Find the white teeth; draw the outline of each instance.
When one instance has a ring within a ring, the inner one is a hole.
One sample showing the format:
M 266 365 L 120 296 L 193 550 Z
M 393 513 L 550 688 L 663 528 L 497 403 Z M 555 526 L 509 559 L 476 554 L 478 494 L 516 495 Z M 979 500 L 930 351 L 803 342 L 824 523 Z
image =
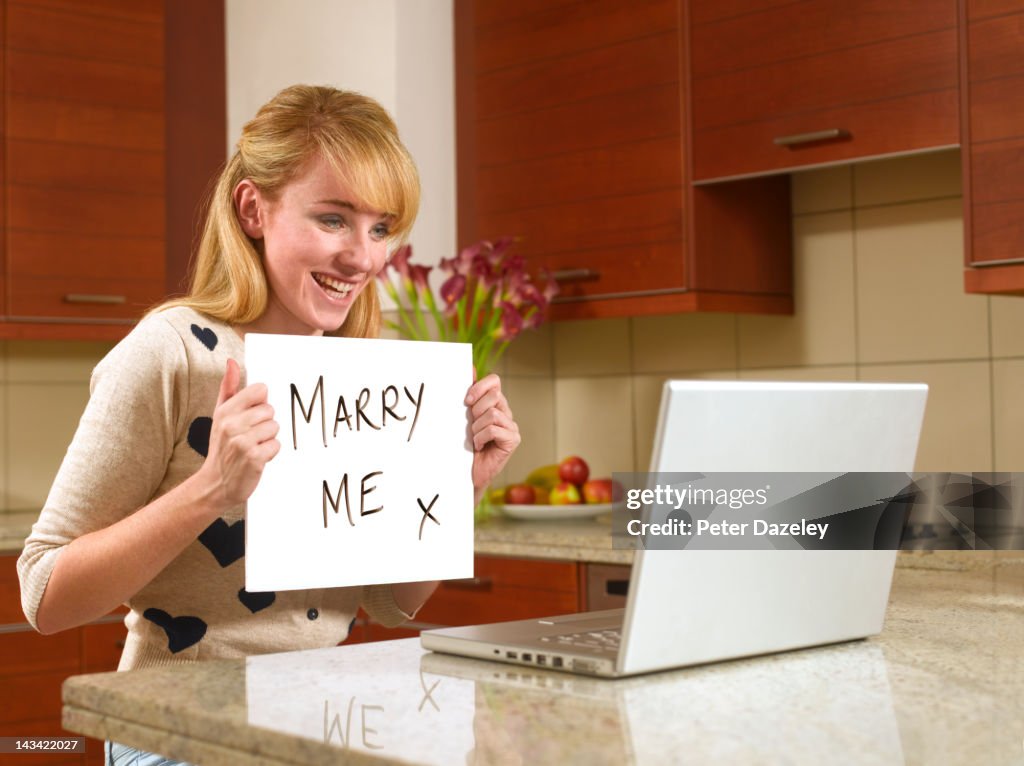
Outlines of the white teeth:
M 341 281 L 322 274 L 317 273 L 313 275 L 315 281 L 323 287 L 342 296 L 346 295 L 353 289 L 353 284 Z

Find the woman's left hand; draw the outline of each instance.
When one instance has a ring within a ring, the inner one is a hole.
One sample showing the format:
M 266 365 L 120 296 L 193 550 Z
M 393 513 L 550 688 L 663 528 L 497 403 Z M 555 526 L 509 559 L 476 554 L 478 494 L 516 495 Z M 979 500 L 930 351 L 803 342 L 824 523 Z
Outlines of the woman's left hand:
M 465 401 L 470 410 L 472 436 L 474 452 L 472 471 L 473 484 L 478 498 L 482 491 L 504 467 L 511 455 L 520 443 L 521 439 L 518 426 L 502 391 L 500 378 L 492 373 L 474 383 L 469 389 Z

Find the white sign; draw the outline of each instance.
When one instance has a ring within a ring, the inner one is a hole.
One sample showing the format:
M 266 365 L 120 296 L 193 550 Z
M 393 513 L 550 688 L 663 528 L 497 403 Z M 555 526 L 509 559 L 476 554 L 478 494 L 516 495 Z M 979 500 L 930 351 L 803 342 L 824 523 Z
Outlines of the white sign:
M 473 379 L 470 344 L 259 334 L 246 335 L 246 383 L 265 382 L 279 428 L 280 453 L 267 464 L 257 488 L 248 501 L 246 520 L 246 589 L 253 592 L 472 577 L 473 567 L 473 524 L 472 449 L 465 395 Z

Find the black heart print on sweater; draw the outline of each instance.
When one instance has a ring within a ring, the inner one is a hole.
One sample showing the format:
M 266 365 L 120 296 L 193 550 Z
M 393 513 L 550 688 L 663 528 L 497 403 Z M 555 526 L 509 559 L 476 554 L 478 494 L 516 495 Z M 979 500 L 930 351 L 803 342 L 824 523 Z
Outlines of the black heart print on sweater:
M 205 458 L 208 454 L 209 442 L 212 426 L 212 419 L 208 417 L 198 417 L 190 424 L 187 436 L 187 442 L 194 450 Z
M 222 567 L 226 567 L 245 555 L 245 523 L 244 519 L 235 522 L 229 526 L 223 519 L 217 519 L 200 534 L 198 539 L 213 555 Z
M 244 587 L 238 591 L 238 598 L 240 602 L 254 614 L 272 605 L 276 599 L 276 592 L 248 592 Z
M 168 649 L 173 653 L 179 652 L 195 644 L 203 638 L 207 630 L 207 625 L 202 619 L 192 616 L 173 617 L 163 610 L 155 608 L 149 608 L 144 611 L 143 616 L 164 630 L 168 638 Z
M 191 332 L 199 341 L 211 351 L 214 350 L 218 342 L 217 336 L 213 330 L 209 328 L 202 328 L 193 323 L 191 326 Z

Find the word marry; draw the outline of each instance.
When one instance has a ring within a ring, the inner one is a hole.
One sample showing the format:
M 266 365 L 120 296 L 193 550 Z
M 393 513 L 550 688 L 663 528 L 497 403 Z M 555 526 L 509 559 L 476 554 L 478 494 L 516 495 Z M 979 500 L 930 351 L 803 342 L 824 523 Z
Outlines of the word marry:
M 408 387 L 402 386 L 406 400 L 402 399 L 396 386 L 388 385 L 379 392 L 379 396 L 374 396 L 368 388 L 362 388 L 354 402 L 354 413 L 350 410 L 344 395 L 338 395 L 333 424 L 332 437 L 337 438 L 339 427 L 343 422 L 349 431 L 360 431 L 364 427 L 380 431 L 392 422 L 396 423 L 408 420 L 410 415 L 399 414 L 399 410 L 407 411 L 410 403 L 413 407 L 407 440 L 411 440 L 422 406 L 425 384 L 421 382 L 418 393 L 414 396 Z M 314 388 L 307 408 L 295 383 L 291 383 L 291 419 L 294 449 L 298 450 L 298 421 L 296 415 L 296 407 L 305 423 L 312 425 L 314 410 L 319 405 L 322 442 L 325 449 L 328 444 L 328 423 L 324 389 L 324 378 L 321 374 Z

